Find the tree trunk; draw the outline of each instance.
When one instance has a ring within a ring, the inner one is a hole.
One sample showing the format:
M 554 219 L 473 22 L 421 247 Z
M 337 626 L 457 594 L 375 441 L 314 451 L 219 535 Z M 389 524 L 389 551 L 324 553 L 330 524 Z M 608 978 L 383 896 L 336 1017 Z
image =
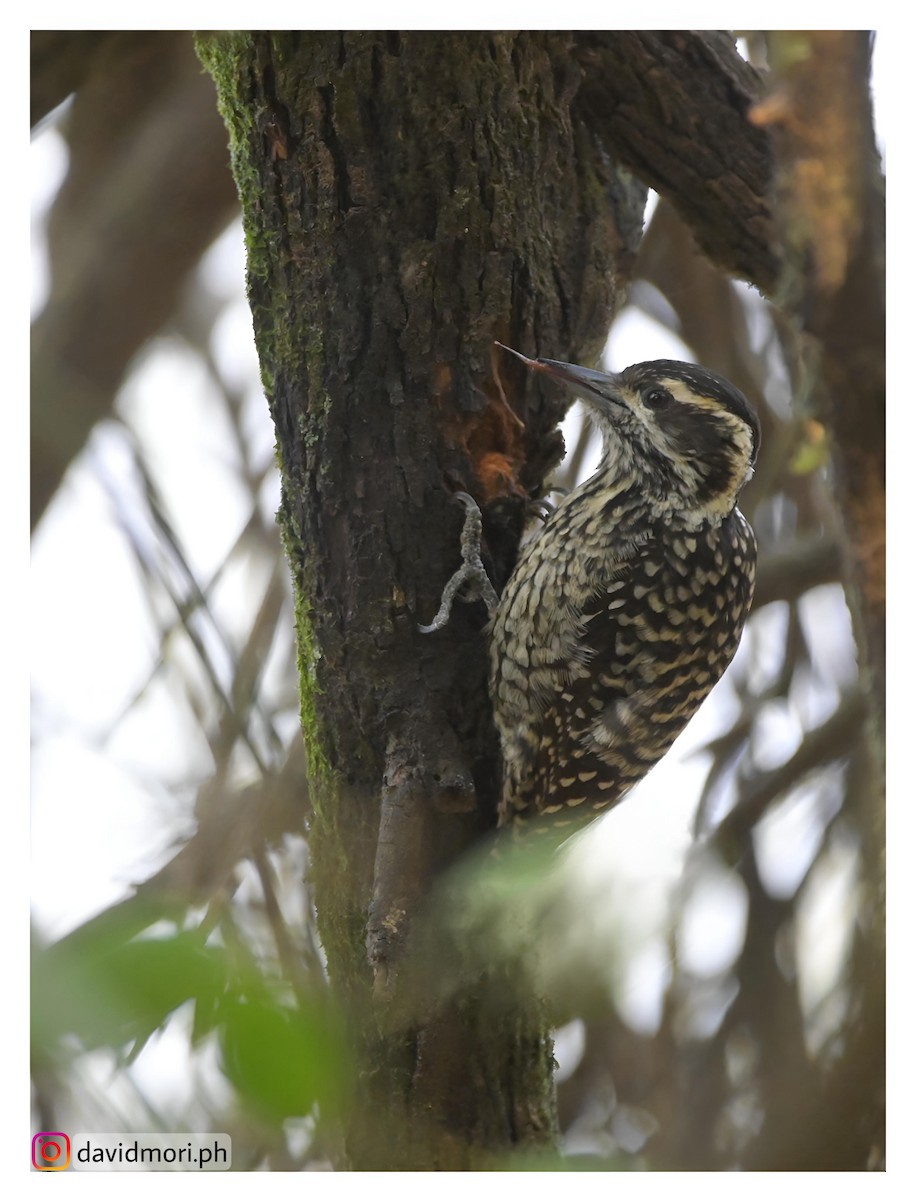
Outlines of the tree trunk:
M 771 32 L 766 38 L 774 81 L 768 98 L 753 111 L 756 124 L 771 128 L 776 155 L 776 199 L 786 263 L 780 283 L 783 305 L 802 330 L 809 368 L 811 406 L 830 433 L 835 492 L 842 516 L 847 579 L 867 707 L 868 779 L 857 784 L 858 803 L 854 818 L 862 836 L 861 934 L 855 956 L 855 1021 L 843 1061 L 833 1081 L 835 1123 L 854 1113 L 854 1138 L 844 1137 L 848 1160 L 885 1167 L 885 689 L 886 685 L 885 184 L 875 139 L 870 88 L 872 36 L 868 31 L 824 31 Z
M 344 33 L 222 34 L 200 40 L 200 54 L 216 80 L 244 211 L 250 298 L 264 382 L 276 428 L 283 487 L 280 520 L 296 583 L 302 716 L 316 813 L 311 833 L 319 921 L 333 984 L 348 1016 L 357 1050 L 359 1081 L 347 1132 L 348 1163 L 355 1169 L 462 1169 L 483 1166 L 508 1151 L 549 1146 L 555 1129 L 549 1030 L 535 997 L 505 1004 L 497 980 L 485 980 L 443 1005 L 421 1004 L 407 1024 L 393 1019 L 410 929 L 433 880 L 494 824 L 498 750 L 487 704 L 483 606 L 464 606 L 444 632 L 425 638 L 416 627 L 435 613 L 443 584 L 458 563 L 462 509 L 448 500 L 456 489 L 473 493 L 484 507 L 486 539 L 498 584 L 510 570 L 527 505 L 560 452 L 558 399 L 492 348 L 494 338 L 525 351 L 581 361 L 598 354 L 640 231 L 644 189 L 617 173 L 575 112 L 579 73 L 569 34 Z

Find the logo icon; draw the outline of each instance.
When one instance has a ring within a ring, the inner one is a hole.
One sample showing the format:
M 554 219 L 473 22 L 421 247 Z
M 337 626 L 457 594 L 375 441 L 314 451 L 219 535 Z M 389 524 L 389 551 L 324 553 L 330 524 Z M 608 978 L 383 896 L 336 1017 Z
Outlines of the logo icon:
M 69 1167 L 71 1154 L 70 1138 L 65 1132 L 38 1132 L 32 1139 L 32 1164 L 38 1170 L 63 1170 Z

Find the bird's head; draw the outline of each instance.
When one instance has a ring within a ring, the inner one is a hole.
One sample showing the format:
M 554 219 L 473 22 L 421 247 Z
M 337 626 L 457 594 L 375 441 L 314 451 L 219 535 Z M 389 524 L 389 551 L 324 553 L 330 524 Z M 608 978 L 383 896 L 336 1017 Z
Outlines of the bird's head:
M 563 384 L 588 407 L 602 431 L 604 447 L 600 470 L 620 476 L 631 472 L 647 492 L 675 501 L 697 516 L 720 519 L 731 511 L 743 486 L 751 479 L 761 437 L 757 415 L 743 394 L 726 379 L 698 365 L 672 360 L 658 360 L 632 365 L 618 374 L 608 374 L 556 360 L 530 359 L 511 351 L 532 369 Z

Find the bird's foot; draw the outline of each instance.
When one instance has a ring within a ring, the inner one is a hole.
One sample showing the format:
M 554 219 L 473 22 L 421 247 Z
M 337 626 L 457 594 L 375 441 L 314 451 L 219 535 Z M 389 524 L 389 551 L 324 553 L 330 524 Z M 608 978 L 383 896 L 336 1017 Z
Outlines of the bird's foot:
M 556 504 L 548 498 L 541 498 L 536 500 L 530 500 L 527 505 L 527 512 L 532 516 L 544 523 L 549 519 L 555 510 Z
M 463 563 L 445 585 L 439 609 L 431 624 L 418 626 L 421 633 L 431 633 L 439 630 L 447 624 L 454 600 L 463 589 L 461 599 L 468 602 L 482 599 L 485 603 L 490 617 L 494 616 L 498 603 L 498 596 L 487 574 L 481 558 L 482 517 L 479 507 L 470 495 L 464 492 L 459 492 L 454 495 L 465 505 L 467 512 L 460 541 Z

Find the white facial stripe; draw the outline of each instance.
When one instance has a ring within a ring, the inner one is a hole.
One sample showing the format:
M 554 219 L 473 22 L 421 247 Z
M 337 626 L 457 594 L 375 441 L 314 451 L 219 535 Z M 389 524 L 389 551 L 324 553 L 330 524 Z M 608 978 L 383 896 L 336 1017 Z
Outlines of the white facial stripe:
M 710 411 L 727 424 L 737 445 L 747 456 L 751 455 L 752 445 L 752 434 L 746 422 L 735 414 L 724 408 L 718 400 L 691 391 L 688 385 L 681 380 L 664 378 L 659 384 L 667 389 L 677 401 Z
M 720 402 L 711 398 L 699 394 L 691 390 L 688 384 L 680 379 L 666 379 L 660 380 L 660 385 L 670 392 L 676 400 L 698 407 L 710 410 L 721 411 Z
M 697 404 L 703 407 L 711 407 L 711 402 L 708 398 L 699 396 L 690 389 L 686 383 L 678 379 L 665 378 L 660 381 L 660 385 L 670 392 L 677 401 Z
M 680 379 L 662 378 L 657 380 L 655 386 L 664 388 L 677 401 L 693 407 L 701 408 L 719 413 L 725 412 L 718 401 L 692 391 L 687 383 Z M 641 390 L 626 389 L 625 397 L 631 407 L 641 409 L 650 412 L 644 404 Z

